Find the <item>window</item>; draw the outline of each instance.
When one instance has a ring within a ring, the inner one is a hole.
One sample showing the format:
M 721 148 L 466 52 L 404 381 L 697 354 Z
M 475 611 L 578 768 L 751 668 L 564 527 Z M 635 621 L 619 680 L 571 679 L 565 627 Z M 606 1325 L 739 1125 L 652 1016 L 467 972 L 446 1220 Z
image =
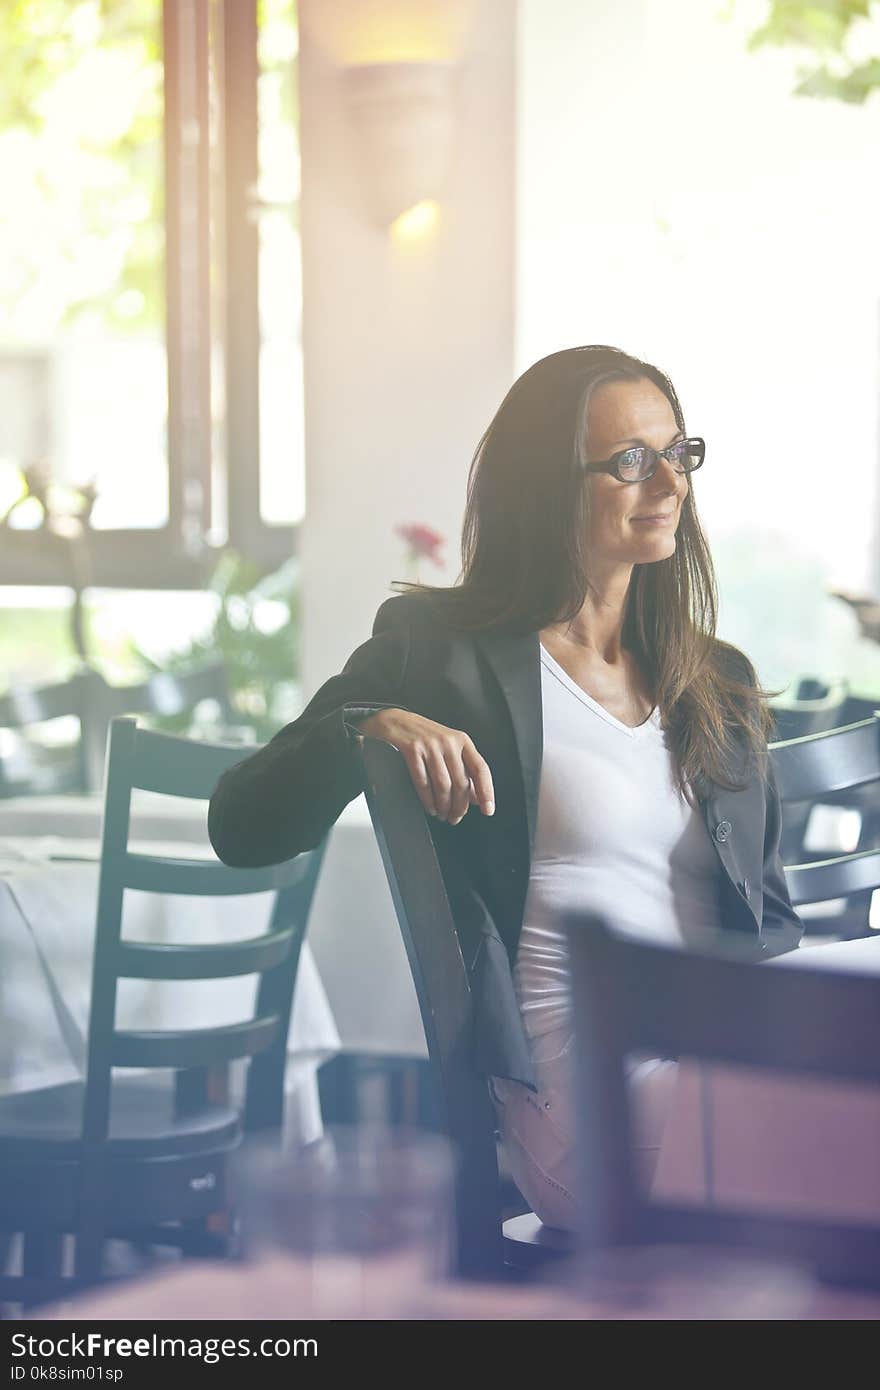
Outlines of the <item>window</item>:
M 3 7 L 0 21 L 5 73 L 0 100 L 0 143 L 7 213 L 0 221 L 0 504 L 0 583 L 184 588 L 201 586 L 225 545 L 268 572 L 295 552 L 295 528 L 303 513 L 303 459 L 295 0 L 34 0 L 28 5 Z

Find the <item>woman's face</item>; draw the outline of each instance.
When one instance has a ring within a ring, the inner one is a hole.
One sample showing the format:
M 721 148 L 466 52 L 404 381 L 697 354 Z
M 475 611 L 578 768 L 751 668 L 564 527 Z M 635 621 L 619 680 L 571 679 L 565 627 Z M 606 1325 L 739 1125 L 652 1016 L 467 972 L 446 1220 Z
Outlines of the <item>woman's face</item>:
M 665 559 L 675 551 L 675 535 L 688 486 L 686 475 L 677 473 L 667 459 L 661 459 L 654 475 L 642 483 L 624 483 L 608 473 L 587 475 L 587 484 L 590 488 L 589 556 L 602 564 L 645 564 Z M 645 444 L 661 451 L 682 435 L 667 397 L 650 380 L 608 382 L 593 393 L 588 412 L 588 462 L 604 462 L 614 454 L 635 444 Z

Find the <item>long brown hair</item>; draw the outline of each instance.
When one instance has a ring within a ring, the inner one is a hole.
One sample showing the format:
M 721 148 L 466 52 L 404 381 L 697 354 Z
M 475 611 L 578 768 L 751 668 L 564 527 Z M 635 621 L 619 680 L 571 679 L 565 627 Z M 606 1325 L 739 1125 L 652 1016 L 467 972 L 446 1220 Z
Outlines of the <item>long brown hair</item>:
M 601 345 L 562 350 L 538 361 L 514 382 L 477 447 L 470 471 L 462 537 L 462 572 L 453 587 L 397 585 L 429 592 L 440 602 L 451 624 L 467 631 L 502 628 L 523 633 L 575 618 L 589 591 L 588 523 L 591 492 L 578 465 L 586 459 L 589 402 L 596 390 L 609 381 L 649 379 L 666 395 L 681 431 L 685 429 L 682 407 L 670 380 L 659 368 L 612 347 Z M 748 658 L 716 637 L 717 591 L 713 565 L 690 486 L 682 506 L 674 554 L 664 560 L 634 567 L 624 619 L 623 644 L 636 657 L 653 692 L 685 789 L 706 779 L 727 787 L 743 786 L 744 765 L 763 766 L 772 719 Z

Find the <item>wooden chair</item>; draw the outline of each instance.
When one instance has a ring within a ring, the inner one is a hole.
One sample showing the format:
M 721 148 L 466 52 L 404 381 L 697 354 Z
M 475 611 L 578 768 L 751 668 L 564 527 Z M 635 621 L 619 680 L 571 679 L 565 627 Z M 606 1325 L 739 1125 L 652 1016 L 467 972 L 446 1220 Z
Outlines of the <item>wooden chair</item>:
M 867 935 L 872 892 L 880 885 L 880 850 L 875 842 L 880 817 L 880 717 L 874 716 L 852 725 L 772 745 L 769 752 L 783 805 L 814 806 L 818 803 L 839 806 L 850 805 L 861 817 L 860 842 L 867 847 L 845 855 L 835 854 L 816 860 L 786 865 L 786 878 L 794 906 L 846 899 L 846 912 L 825 918 L 808 919 L 808 925 L 849 937 Z
M 366 797 L 416 987 L 443 1127 L 457 1149 L 456 1220 L 458 1271 L 465 1276 L 499 1277 L 512 1270 L 527 1271 L 570 1249 L 565 1233 L 543 1227 L 533 1214 L 502 1220 L 494 1115 L 486 1081 L 476 1073 L 470 1059 L 471 998 L 467 972 L 427 820 L 401 754 L 389 743 L 364 736 L 359 742 Z
M 208 799 L 222 773 L 250 751 L 141 730 L 134 719 L 116 718 L 111 726 L 85 1081 L 0 1098 L 0 1230 L 24 1233 L 24 1273 L 0 1279 L 0 1299 L 30 1303 L 63 1295 L 70 1283 L 61 1277 L 62 1235 L 75 1235 L 74 1287 L 99 1279 L 103 1240 L 108 1233 L 153 1232 L 185 1247 L 187 1230 L 230 1211 L 229 1164 L 243 1133 L 281 1126 L 287 1035 L 299 955 L 324 849 L 323 845 L 284 864 L 255 870 L 234 869 L 215 861 L 130 852 L 128 845 L 130 799 L 134 788 L 193 799 Z M 124 891 L 205 896 L 277 893 L 270 925 L 262 934 L 223 944 L 155 944 L 121 939 Z M 170 981 L 219 979 L 260 975 L 253 1017 L 235 1024 L 160 1031 L 121 1030 L 115 1023 L 118 982 L 123 979 Z M 243 1108 L 230 1104 L 224 1090 L 225 1069 L 236 1059 L 249 1059 Z M 170 1076 L 113 1078 L 113 1068 L 170 1071 Z
M 757 1248 L 812 1264 L 831 1277 L 869 1283 L 880 1280 L 880 1223 L 869 1226 L 752 1211 L 679 1205 L 646 1199 L 636 1179 L 630 1140 L 632 1124 L 624 1061 L 630 1052 L 722 1062 L 751 1069 L 880 1083 L 880 981 L 877 977 L 810 968 L 782 968 L 716 958 L 617 936 L 599 917 L 584 915 L 568 919 L 577 1036 L 576 1079 L 581 1145 L 584 1240 L 589 1250 L 631 1245 L 705 1243 Z

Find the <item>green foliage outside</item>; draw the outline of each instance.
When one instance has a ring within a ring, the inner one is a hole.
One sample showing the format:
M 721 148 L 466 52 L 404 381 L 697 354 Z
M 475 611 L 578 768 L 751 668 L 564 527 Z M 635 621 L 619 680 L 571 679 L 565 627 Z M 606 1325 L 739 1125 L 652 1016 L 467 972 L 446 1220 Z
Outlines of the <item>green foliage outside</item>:
M 158 331 L 163 321 L 164 273 L 161 0 L 5 0 L 0 9 L 0 50 L 4 74 L 0 90 L 0 144 L 8 212 L 0 222 L 0 242 L 7 268 L 0 282 L 0 308 L 10 324 L 26 334 L 47 335 L 88 313 L 114 332 Z
M 797 95 L 834 99 L 860 105 L 880 86 L 880 36 L 875 34 L 873 43 L 868 44 L 877 51 L 866 56 L 860 50 L 869 24 L 880 17 L 880 4 L 875 0 L 770 0 L 766 20 L 752 35 L 749 46 L 754 50 L 767 45 L 795 49 L 803 55 L 795 91 Z

